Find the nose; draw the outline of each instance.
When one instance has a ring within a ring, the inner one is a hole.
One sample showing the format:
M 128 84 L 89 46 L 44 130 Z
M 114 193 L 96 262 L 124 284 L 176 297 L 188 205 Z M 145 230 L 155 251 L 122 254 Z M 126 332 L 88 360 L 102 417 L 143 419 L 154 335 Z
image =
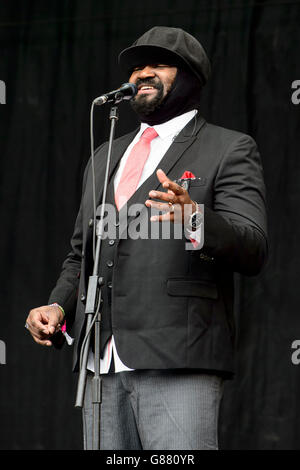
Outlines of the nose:
M 138 77 L 141 78 L 154 77 L 155 75 L 155 71 L 153 67 L 148 65 L 142 68 L 138 71 Z

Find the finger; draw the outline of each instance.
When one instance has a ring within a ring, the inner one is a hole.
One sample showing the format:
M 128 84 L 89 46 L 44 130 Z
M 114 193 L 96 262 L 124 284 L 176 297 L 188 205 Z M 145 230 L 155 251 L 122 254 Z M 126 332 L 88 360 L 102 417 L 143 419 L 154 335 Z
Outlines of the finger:
M 178 196 L 182 195 L 186 193 L 186 190 L 176 183 L 173 181 L 170 180 L 166 181 L 162 184 L 163 188 L 168 189 L 168 190 L 173 192 L 174 194 Z
M 168 204 L 154 201 L 148 200 L 144 203 L 147 207 L 151 207 L 152 209 L 156 209 L 160 211 L 169 212 L 173 212 L 174 210 L 174 205 L 172 204 Z
M 35 342 L 40 345 L 45 346 L 52 346 L 52 342 L 47 338 L 45 339 L 41 339 L 37 336 L 33 334 L 32 335 L 32 336 Z
M 174 222 L 174 214 L 173 212 L 169 212 L 164 214 L 152 216 L 151 215 L 150 220 L 152 222 L 163 222 L 170 221 Z
M 151 190 L 149 193 L 149 195 L 151 198 L 160 199 L 167 202 L 175 203 L 175 197 L 174 193 L 164 192 Z
M 57 313 L 54 312 L 54 314 L 50 316 L 49 320 L 48 327 L 49 334 L 52 334 L 59 330 L 60 325 L 59 320 Z
M 43 336 L 42 335 L 48 334 L 48 330 L 47 325 L 46 325 L 39 320 L 34 318 L 35 319 L 28 319 L 27 322 L 28 328 L 30 332 Z
M 161 184 L 163 184 L 164 182 L 168 182 L 172 181 L 170 180 L 162 169 L 158 169 L 156 173 L 157 177 Z
M 57 325 L 57 323 L 54 325 L 52 325 L 48 327 L 48 333 L 49 335 L 53 335 L 53 334 L 58 332 L 61 328 L 61 324 L 59 322 Z
M 49 334 L 53 334 L 59 330 L 61 326 L 61 321 L 63 321 L 61 309 L 58 307 L 52 306 L 52 309 L 49 316 L 49 321 L 48 326 Z
M 44 340 L 49 339 L 49 335 L 48 332 L 43 331 L 30 326 L 27 322 L 27 328 L 30 333 L 33 337 L 37 338 L 40 340 Z
M 177 186 L 175 187 L 181 188 L 181 186 L 180 186 L 175 183 L 169 178 L 167 176 L 164 172 L 164 171 L 160 169 L 156 172 L 158 179 L 164 188 L 168 188 L 170 186 L 168 185 L 174 184 Z
M 40 320 L 44 325 L 48 324 L 49 320 L 49 311 L 44 309 L 42 310 L 38 310 L 37 313 L 37 318 L 40 318 Z
M 158 171 L 157 169 L 157 176 L 160 182 L 165 189 L 169 189 L 173 191 L 175 192 L 173 193 L 180 195 L 185 193 L 185 189 L 167 177 L 163 170 L 159 169 Z
M 48 323 L 49 317 L 48 313 L 42 308 L 38 308 L 31 310 L 29 313 L 27 320 L 28 323 L 35 325 L 39 324 L 40 325 L 44 325 Z

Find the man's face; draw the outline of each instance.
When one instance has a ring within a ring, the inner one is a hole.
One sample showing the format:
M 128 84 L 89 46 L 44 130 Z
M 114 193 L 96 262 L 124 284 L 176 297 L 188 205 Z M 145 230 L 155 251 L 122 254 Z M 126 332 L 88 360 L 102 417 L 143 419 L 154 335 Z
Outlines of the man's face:
M 134 83 L 138 89 L 138 93 L 131 102 L 133 109 L 139 114 L 149 114 L 159 107 L 171 89 L 177 73 L 177 67 L 171 66 L 164 64 L 155 64 L 153 65 L 148 65 L 135 68 L 132 73 L 129 79 L 129 83 Z

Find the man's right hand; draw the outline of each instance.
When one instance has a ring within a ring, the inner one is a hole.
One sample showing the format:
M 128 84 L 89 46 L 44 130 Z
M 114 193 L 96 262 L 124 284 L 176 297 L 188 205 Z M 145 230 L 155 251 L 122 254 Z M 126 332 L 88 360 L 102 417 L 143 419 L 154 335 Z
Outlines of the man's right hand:
M 64 316 L 62 310 L 57 306 L 51 306 L 43 306 L 33 309 L 30 311 L 26 321 L 26 325 L 34 340 L 36 342 L 41 345 L 46 346 L 51 346 L 52 344 L 50 339 L 52 335 L 56 333 L 60 328 L 64 321 Z

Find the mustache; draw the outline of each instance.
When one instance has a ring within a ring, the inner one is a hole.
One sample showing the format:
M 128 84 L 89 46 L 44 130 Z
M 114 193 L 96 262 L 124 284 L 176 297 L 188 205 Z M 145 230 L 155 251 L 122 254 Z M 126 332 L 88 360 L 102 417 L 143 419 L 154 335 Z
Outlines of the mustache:
M 136 83 L 135 84 L 138 88 L 141 86 L 152 86 L 157 89 L 160 90 L 163 88 L 163 84 L 162 83 L 159 79 L 151 78 L 147 78 L 143 79 L 137 79 Z

